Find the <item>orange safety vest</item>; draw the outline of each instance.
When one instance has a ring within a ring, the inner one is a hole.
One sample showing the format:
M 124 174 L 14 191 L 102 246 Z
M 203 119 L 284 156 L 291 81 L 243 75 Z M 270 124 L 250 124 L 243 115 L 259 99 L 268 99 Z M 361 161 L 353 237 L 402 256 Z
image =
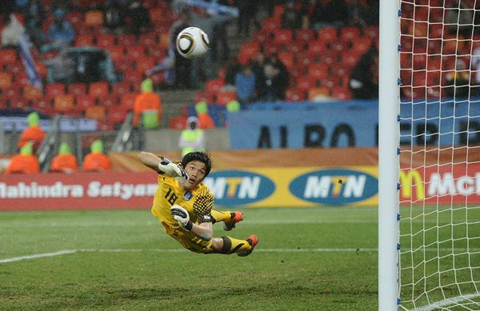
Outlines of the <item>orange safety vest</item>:
M 19 148 L 23 147 L 26 143 L 31 142 L 33 142 L 33 146 L 34 150 L 38 149 L 45 136 L 45 132 L 38 126 L 30 126 L 24 130 L 21 135 L 19 141 L 18 146 Z
M 90 153 L 88 154 L 87 154 L 84 160 L 83 167 L 83 171 L 88 172 L 88 171 L 93 172 L 98 171 L 96 172 L 109 171 L 111 170 L 111 166 L 109 158 L 105 154 L 99 153 Z
M 11 173 L 9 174 L 18 173 L 39 173 L 40 169 L 38 160 L 35 156 L 31 155 L 26 155 L 18 154 L 13 157 L 10 162 L 6 170 L 6 173 Z
M 143 93 L 138 95 L 135 100 L 134 105 L 134 115 L 133 124 L 137 126 L 141 115 L 143 111 L 150 110 L 154 110 L 158 111 L 158 117 L 160 122 L 163 111 L 161 99 L 159 95 L 155 93 L 151 92 L 146 92 L 148 93 Z
M 198 115 L 199 127 L 201 129 L 208 129 L 215 128 L 215 124 L 213 120 L 209 114 L 207 113 L 203 113 Z
M 77 160 L 75 156 L 70 154 L 59 154 L 52 159 L 51 168 L 50 170 L 53 172 L 57 172 L 68 173 L 77 172 L 78 170 Z

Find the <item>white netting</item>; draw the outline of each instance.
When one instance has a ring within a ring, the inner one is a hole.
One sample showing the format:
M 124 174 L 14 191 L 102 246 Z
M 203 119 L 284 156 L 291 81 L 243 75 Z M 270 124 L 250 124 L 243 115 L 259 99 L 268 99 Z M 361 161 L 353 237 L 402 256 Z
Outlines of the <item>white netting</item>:
M 401 300 L 400 310 L 480 310 L 480 96 L 480 0 L 461 1 L 449 0 L 401 0 L 400 90 L 401 94 L 400 113 L 400 185 L 400 205 L 399 296 Z

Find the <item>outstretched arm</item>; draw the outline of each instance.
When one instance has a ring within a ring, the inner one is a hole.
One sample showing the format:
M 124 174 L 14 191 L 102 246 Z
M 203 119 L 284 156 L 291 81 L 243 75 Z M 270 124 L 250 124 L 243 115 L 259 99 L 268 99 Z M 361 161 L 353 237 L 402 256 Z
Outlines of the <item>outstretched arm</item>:
M 152 153 L 146 152 L 142 152 L 138 155 L 138 159 L 146 166 L 159 173 L 164 173 L 159 169 L 159 165 L 161 161 L 161 158 Z
M 169 160 L 163 157 L 161 158 L 152 153 L 145 152 L 141 152 L 138 156 L 139 160 L 146 166 L 154 170 L 160 174 L 165 173 L 170 176 L 173 177 L 182 183 L 186 182 L 189 178 L 185 170 Z

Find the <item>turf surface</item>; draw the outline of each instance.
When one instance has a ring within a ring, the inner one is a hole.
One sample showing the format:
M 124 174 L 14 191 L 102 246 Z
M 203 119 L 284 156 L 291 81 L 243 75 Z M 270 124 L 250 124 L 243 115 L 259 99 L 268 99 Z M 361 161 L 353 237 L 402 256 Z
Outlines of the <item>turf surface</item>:
M 377 309 L 377 212 L 375 208 L 329 208 L 319 207 L 296 209 L 244 209 L 245 219 L 228 235 L 243 238 L 254 232 L 260 239 L 258 247 L 249 257 L 241 258 L 235 255 L 201 255 L 184 250 L 178 243 L 163 233 L 163 228 L 147 210 L 18 212 L 0 213 L 0 261 L 20 257 L 21 260 L 0 263 L 0 310 L 136 310 L 309 310 L 356 311 Z M 22 256 L 51 253 L 64 250 L 72 251 L 71 253 L 47 257 L 26 259 Z M 215 226 L 215 235 L 226 235 L 219 224 Z

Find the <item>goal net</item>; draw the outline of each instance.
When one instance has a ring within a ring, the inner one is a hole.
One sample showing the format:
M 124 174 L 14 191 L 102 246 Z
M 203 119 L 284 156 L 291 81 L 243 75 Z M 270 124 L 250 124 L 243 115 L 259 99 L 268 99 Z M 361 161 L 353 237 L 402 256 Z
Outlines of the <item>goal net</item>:
M 400 35 L 399 58 L 400 68 L 399 133 L 399 206 L 398 277 L 398 310 L 480 310 L 480 0 L 401 0 L 398 14 Z

